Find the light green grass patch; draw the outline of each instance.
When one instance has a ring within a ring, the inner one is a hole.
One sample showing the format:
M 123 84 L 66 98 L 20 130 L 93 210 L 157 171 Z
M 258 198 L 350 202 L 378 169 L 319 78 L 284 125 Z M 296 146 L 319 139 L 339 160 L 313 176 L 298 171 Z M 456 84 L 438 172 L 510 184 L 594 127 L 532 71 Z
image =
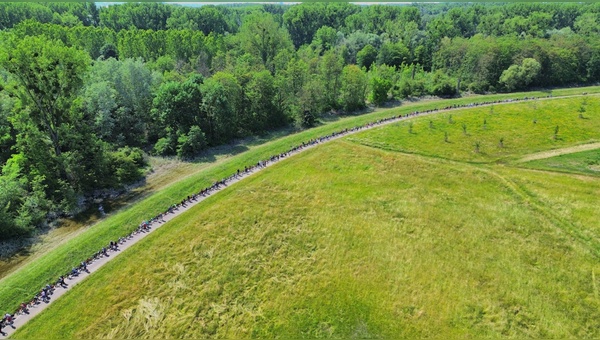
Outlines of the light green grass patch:
M 392 128 L 385 127 L 363 132 L 348 139 L 354 142 L 384 149 L 427 155 L 464 161 L 485 163 L 501 161 L 506 162 L 530 153 L 600 140 L 600 97 L 588 96 L 586 117 L 582 120 L 576 110 L 583 98 L 552 99 L 506 105 L 491 106 L 459 110 L 393 124 Z M 556 140 L 554 137 L 556 125 L 559 129 Z

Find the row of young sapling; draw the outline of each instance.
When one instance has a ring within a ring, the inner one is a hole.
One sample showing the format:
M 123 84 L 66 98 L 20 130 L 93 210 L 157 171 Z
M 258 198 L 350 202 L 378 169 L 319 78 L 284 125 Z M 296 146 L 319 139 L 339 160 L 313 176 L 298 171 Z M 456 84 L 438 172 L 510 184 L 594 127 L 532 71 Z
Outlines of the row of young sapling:
M 586 112 L 587 98 L 584 98 L 581 104 L 578 109 L 580 119 L 589 119 L 584 116 L 583 113 Z M 558 135 L 560 128 L 558 125 L 554 127 L 553 132 L 552 139 L 557 140 L 559 139 Z M 476 153 L 480 153 L 481 145 L 481 141 L 477 141 L 474 143 L 475 151 Z M 408 123 L 408 130 L 409 134 L 414 134 L 414 124 L 412 121 Z M 498 148 L 505 148 L 505 140 L 503 136 L 499 139 Z M 468 135 L 467 129 L 467 125 L 463 122 L 461 126 L 464 135 Z M 444 142 L 450 143 L 448 132 L 444 130 Z M 448 124 L 455 124 L 451 114 L 448 117 Z M 484 118 L 482 127 L 485 131 L 487 128 L 487 119 Z M 433 120 L 429 120 L 429 128 L 432 129 L 434 128 L 434 124 Z M 490 114 L 494 114 L 494 107 L 492 104 L 490 107 Z M 537 103 L 534 102 L 534 109 L 538 110 L 537 109 Z M 537 119 L 533 119 L 533 124 L 537 124 Z

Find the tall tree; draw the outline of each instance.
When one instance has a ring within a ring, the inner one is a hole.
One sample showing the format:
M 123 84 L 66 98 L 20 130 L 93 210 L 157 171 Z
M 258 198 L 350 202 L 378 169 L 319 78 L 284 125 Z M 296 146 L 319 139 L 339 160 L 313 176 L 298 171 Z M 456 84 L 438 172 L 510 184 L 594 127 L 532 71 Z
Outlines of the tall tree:
M 259 58 L 266 69 L 273 74 L 275 73 L 274 57 L 283 49 L 292 49 L 292 43 L 286 30 L 278 25 L 271 14 L 258 12 L 252 14 L 247 17 L 240 30 L 241 40 L 243 46 L 246 51 Z
M 330 50 L 325 53 L 321 59 L 319 66 L 320 75 L 320 79 L 323 85 L 325 91 L 324 96 L 327 109 L 339 109 L 339 95 L 342 83 L 341 78 L 343 67 L 343 58 L 334 50 Z
M 341 103 L 344 109 L 349 112 L 361 109 L 365 107 L 365 103 L 368 79 L 364 71 L 355 65 L 348 65 L 344 67 L 342 74 Z
M 29 109 L 29 115 L 33 123 L 48 136 L 52 144 L 55 155 L 60 157 L 62 150 L 60 131 L 62 127 L 72 122 L 71 108 L 78 91 L 83 83 L 83 77 L 91 61 L 85 52 L 66 46 L 60 41 L 48 41 L 40 37 L 26 37 L 18 41 L 11 41 L 7 50 L 0 58 L 0 64 L 17 79 L 19 86 L 14 88 L 15 92 Z

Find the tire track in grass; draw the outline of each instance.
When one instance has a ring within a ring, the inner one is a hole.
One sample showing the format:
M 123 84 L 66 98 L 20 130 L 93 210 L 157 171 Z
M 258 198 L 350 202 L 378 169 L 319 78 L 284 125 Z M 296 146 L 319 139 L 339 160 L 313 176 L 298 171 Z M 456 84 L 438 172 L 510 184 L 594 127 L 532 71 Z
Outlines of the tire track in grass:
M 494 171 L 489 165 L 485 164 L 480 165 L 475 163 L 459 161 L 441 157 L 420 154 L 386 149 L 360 143 L 352 143 L 367 148 L 372 148 L 389 152 L 398 153 L 423 160 L 433 165 L 445 164 L 446 165 L 452 165 L 459 169 L 467 166 L 496 178 L 504 187 L 508 188 L 514 197 L 533 211 L 540 218 L 561 231 L 583 246 L 595 258 L 600 259 L 600 242 L 582 232 L 571 222 L 555 213 L 550 207 L 534 194 L 528 191 L 525 187 Z

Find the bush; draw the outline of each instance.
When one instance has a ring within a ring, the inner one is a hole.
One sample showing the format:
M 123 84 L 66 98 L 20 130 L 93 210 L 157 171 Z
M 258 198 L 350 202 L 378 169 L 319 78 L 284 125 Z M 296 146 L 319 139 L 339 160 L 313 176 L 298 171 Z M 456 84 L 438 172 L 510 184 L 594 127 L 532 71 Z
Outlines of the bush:
M 115 175 L 115 180 L 113 186 L 119 186 L 137 181 L 143 177 L 143 173 L 140 168 L 146 165 L 143 155 L 143 153 L 140 149 L 136 148 L 125 147 L 109 154 L 111 172 Z
M 206 148 L 207 144 L 206 138 L 204 132 L 197 126 L 192 126 L 189 132 L 185 135 L 181 135 L 178 139 L 178 144 L 177 153 L 178 157 L 183 159 L 187 159 L 191 158 Z
M 314 114 L 310 111 L 309 110 L 305 110 L 302 115 L 302 123 L 301 123 L 304 128 L 309 128 L 315 126 L 316 122 L 316 118 Z
M 165 156 L 170 156 L 175 154 L 176 144 L 177 140 L 172 133 L 167 136 L 159 139 L 154 146 L 153 151 L 154 155 Z
M 7 239 L 18 236 L 26 235 L 30 233 L 32 229 L 30 224 L 26 225 L 17 222 L 15 218 L 18 214 L 18 208 L 22 205 L 22 201 L 27 197 L 27 193 L 24 189 L 22 184 L 17 180 L 6 175 L 0 176 L 0 240 Z
M 432 75 L 429 85 L 429 93 L 433 95 L 440 96 L 452 96 L 456 94 L 455 80 L 449 77 L 442 72 L 438 70 Z
M 533 82 L 539 76 L 541 69 L 541 64 L 536 59 L 530 58 L 525 58 L 520 65 L 512 65 L 507 69 L 503 71 L 498 82 L 508 91 L 523 89 Z
M 489 87 L 489 84 L 482 82 L 475 81 L 475 82 L 470 83 L 468 86 L 469 91 L 479 94 L 484 94 Z
M 397 98 L 418 97 L 422 96 L 426 93 L 425 88 L 425 82 L 421 79 L 417 79 L 403 78 L 396 87 L 393 91 L 394 97 Z
M 376 105 L 380 105 L 384 103 L 388 100 L 388 93 L 392 85 L 390 81 L 379 77 L 375 77 L 371 79 L 372 91 L 373 101 Z

